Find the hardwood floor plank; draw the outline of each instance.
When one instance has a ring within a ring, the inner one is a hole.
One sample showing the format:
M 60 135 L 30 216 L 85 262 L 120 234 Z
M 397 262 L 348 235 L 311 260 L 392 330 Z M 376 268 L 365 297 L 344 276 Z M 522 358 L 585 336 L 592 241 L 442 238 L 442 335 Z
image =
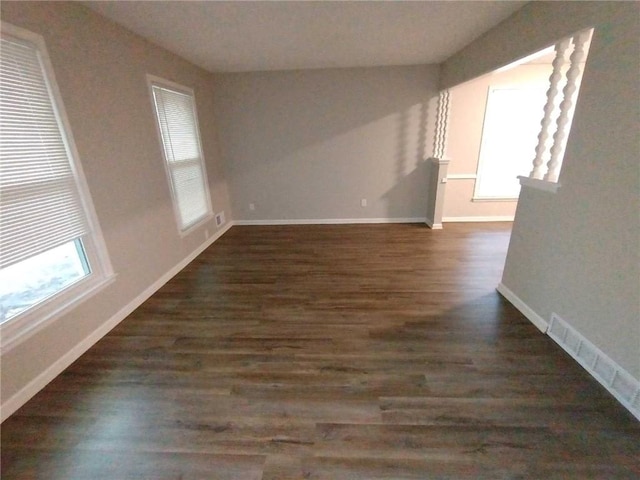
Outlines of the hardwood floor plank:
M 640 478 L 640 424 L 576 363 L 496 292 L 509 239 L 509 224 L 453 224 L 438 232 L 419 225 L 375 225 L 234 227 L 4 423 L 1 430 L 2 479 L 84 480 L 105 479 L 230 479 L 239 480 L 356 479 L 377 480 L 430 479 L 613 479 Z
M 94 451 L 81 449 L 65 450 L 38 450 L 25 452 L 21 450 L 3 449 L 3 472 L 3 478 L 55 478 L 71 480 L 133 480 L 148 479 L 161 480 L 188 479 L 235 480 L 239 479 L 260 480 L 262 476 L 264 457 L 258 456 L 167 453 L 163 452 L 129 452 L 118 451 L 114 452 L 103 450 L 97 456 Z
M 531 395 L 517 398 L 468 398 L 392 397 L 380 399 L 383 421 L 390 424 L 411 425 L 476 425 L 488 427 L 498 426 L 552 427 L 564 430 L 571 430 L 576 422 L 584 423 L 581 428 L 586 430 L 606 428 L 615 429 L 629 429 L 640 435 L 640 423 L 633 421 L 631 415 L 616 409 L 604 408 L 599 404 L 582 400 L 569 402 L 560 399 Z

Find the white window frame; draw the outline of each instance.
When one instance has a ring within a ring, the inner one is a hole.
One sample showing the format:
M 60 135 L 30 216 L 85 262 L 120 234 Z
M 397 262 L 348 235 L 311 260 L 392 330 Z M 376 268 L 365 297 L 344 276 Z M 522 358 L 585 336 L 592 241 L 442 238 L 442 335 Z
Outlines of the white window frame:
M 50 96 L 75 177 L 88 226 L 88 233 L 81 237 L 83 246 L 90 269 L 90 273 L 64 289 L 0 324 L 0 348 L 3 353 L 21 343 L 34 334 L 43 329 L 114 281 L 116 276 L 113 271 L 98 219 L 91 197 L 59 89 L 55 78 L 54 71 L 43 37 L 31 31 L 0 21 L 2 35 L 30 44 L 37 49 L 42 63 L 45 79 L 48 84 Z
M 151 74 L 147 74 L 147 82 L 157 135 L 158 135 L 159 146 L 162 152 L 164 167 L 167 180 L 171 193 L 174 215 L 178 231 L 181 237 L 185 237 L 206 223 L 211 221 L 214 215 L 212 205 L 209 184 L 208 175 L 202 146 L 195 94 L 193 89 Z M 203 177 L 204 188 L 207 211 L 205 215 L 193 224 L 185 226 L 182 225 L 182 217 L 180 213 L 179 201 L 173 185 L 173 181 L 171 169 L 164 146 L 161 129 L 159 122 L 157 109 L 153 91 L 154 86 L 160 87 L 190 96 L 193 102 L 193 111 L 195 127 L 195 134 L 198 146 L 200 159 L 200 165 Z

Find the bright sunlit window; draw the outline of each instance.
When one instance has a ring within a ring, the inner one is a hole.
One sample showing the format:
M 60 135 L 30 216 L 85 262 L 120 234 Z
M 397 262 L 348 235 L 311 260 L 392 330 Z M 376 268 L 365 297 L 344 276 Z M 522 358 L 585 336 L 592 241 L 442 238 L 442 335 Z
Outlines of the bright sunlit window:
M 517 199 L 520 191 L 519 175 L 528 176 L 530 171 L 535 152 L 540 125 L 546 100 L 546 93 L 545 89 L 519 88 L 502 88 L 491 87 L 488 94 L 482 137 L 474 199 Z
M 9 266 L 0 270 L 0 321 L 5 321 L 56 294 L 90 273 L 87 259 L 80 239 L 64 244 L 15 264 Z
M 3 22 L 0 46 L 0 321 L 3 348 L 20 340 L 28 332 L 42 326 L 85 298 L 108 281 L 112 273 L 97 221 L 75 149 L 42 37 Z

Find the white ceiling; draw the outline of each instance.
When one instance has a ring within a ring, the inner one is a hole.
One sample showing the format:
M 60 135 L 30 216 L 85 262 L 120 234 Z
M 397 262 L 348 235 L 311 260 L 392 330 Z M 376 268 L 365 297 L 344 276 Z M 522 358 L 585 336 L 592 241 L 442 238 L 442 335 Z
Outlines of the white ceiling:
M 381 2 L 359 1 L 327 1 L 321 2 L 299 1 L 115 1 L 83 2 L 90 8 L 163 47 L 212 72 L 227 72 L 342 67 L 401 65 L 440 63 L 524 5 L 523 1 L 396 1 Z

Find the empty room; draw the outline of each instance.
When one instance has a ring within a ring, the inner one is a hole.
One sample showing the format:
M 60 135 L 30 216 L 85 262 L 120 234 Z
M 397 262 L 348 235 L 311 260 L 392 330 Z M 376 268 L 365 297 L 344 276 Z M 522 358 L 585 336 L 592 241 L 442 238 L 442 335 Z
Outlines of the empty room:
M 30 2 L 3 0 L 0 4 L 0 473 L 3 479 L 232 479 L 236 480 L 351 479 L 636 479 L 640 477 L 640 8 L 637 2 L 415 1 L 126 1 Z

